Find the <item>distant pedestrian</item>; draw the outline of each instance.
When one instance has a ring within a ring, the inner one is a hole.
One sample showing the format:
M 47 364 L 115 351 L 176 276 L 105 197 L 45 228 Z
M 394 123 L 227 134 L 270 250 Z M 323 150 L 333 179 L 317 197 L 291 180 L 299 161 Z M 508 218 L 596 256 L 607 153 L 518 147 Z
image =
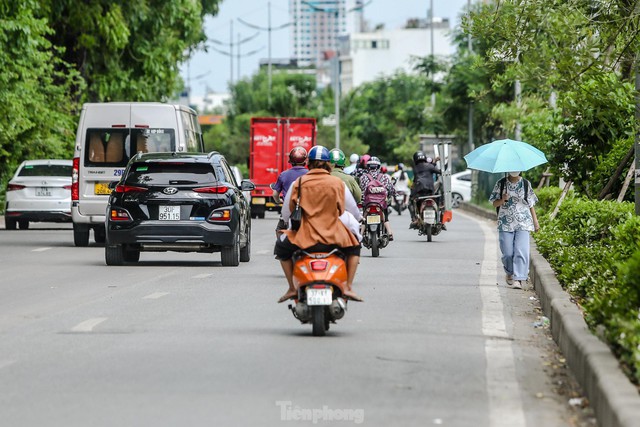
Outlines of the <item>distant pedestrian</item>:
M 497 223 L 503 268 L 506 274 L 506 284 L 516 289 L 522 289 L 523 283 L 527 281 L 529 273 L 530 253 L 530 231 L 536 232 L 540 229 L 534 206 L 538 200 L 531 187 L 530 183 L 521 176 L 521 171 L 508 172 L 508 176 L 497 181 L 491 194 L 489 200 L 498 211 L 498 219 Z
M 354 153 L 349 157 L 350 165 L 345 167 L 344 170 L 345 173 L 351 175 L 355 170 L 358 163 L 360 157 L 358 154 Z

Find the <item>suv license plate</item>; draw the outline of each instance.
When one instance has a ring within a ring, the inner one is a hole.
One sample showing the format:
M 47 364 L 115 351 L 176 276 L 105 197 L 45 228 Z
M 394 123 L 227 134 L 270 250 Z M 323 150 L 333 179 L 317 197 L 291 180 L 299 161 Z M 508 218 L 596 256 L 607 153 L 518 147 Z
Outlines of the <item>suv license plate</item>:
M 51 197 L 52 195 L 49 187 L 37 187 L 35 190 L 35 195 L 39 197 Z
M 307 306 L 324 305 L 330 305 L 332 301 L 332 293 L 330 288 L 319 289 L 313 288 L 306 288 Z
M 381 221 L 380 215 L 368 215 L 366 218 L 366 223 L 369 224 L 379 224 Z
M 159 220 L 164 221 L 176 221 L 180 220 L 180 206 L 159 206 Z

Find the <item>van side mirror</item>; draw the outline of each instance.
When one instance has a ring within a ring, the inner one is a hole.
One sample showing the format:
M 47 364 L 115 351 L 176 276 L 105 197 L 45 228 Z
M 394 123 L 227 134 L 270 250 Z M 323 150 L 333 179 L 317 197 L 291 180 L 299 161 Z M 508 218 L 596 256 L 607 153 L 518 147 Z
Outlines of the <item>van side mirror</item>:
M 249 180 L 242 180 L 241 183 L 241 190 L 244 191 L 251 191 L 255 189 L 256 187 L 254 183 L 253 183 Z

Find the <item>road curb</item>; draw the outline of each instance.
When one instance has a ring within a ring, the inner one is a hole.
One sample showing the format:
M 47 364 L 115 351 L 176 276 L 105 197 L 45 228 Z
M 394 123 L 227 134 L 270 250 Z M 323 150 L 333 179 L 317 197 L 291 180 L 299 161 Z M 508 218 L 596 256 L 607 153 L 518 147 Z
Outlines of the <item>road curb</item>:
M 544 313 L 550 320 L 552 335 L 562 352 L 570 369 L 583 389 L 594 411 L 600 427 L 640 427 L 640 394 L 620 368 L 619 363 L 607 345 L 598 339 L 588 328 L 583 315 L 568 293 L 563 290 L 550 265 L 540 254 L 532 241 L 530 278 L 539 297 Z M 484 218 L 495 220 L 495 211 L 462 202 L 460 208 L 465 211 Z

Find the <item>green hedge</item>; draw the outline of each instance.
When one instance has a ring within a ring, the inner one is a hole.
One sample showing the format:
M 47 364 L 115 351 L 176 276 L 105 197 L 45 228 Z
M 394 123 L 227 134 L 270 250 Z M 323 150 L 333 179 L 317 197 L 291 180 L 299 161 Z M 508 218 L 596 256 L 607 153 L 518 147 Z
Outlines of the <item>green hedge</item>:
M 555 219 L 550 220 L 550 213 L 554 210 L 561 192 L 559 188 L 544 188 L 538 192 L 539 202 L 537 210 L 542 229 L 534 236 L 540 253 L 549 261 L 563 287 L 570 293 L 582 308 L 588 325 L 606 339 L 633 381 L 640 384 L 640 217 L 635 216 L 633 203 L 588 200 L 569 193 L 563 202 Z

